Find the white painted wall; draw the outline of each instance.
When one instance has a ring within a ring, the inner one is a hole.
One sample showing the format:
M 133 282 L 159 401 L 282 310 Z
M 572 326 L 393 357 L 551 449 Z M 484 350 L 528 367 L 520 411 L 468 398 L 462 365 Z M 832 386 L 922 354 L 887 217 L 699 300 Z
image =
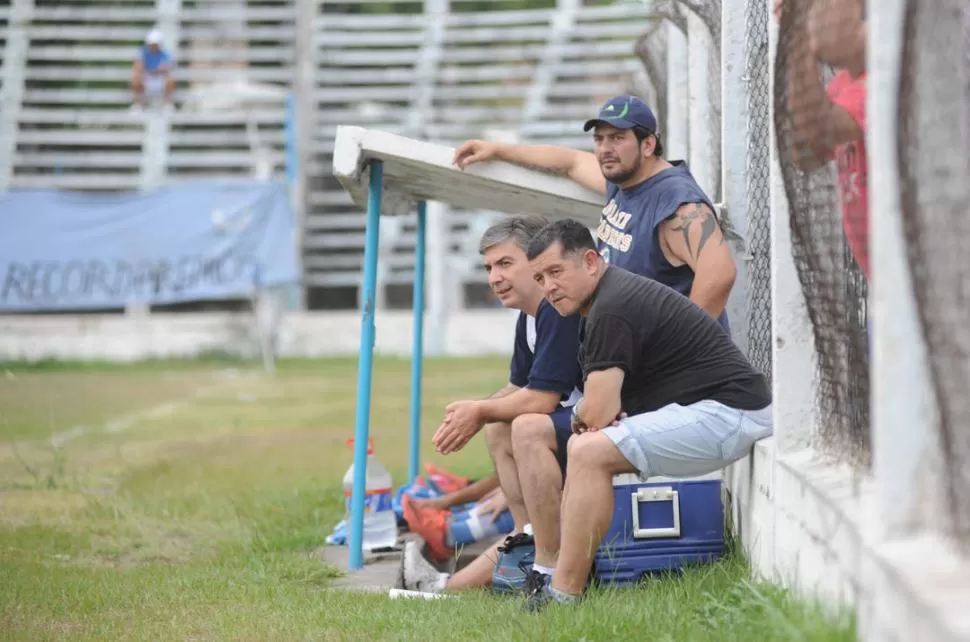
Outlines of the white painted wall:
M 836 462 L 810 447 L 818 419 L 814 407 L 812 334 L 791 257 L 791 243 L 783 185 L 772 148 L 772 229 L 775 436 L 756 445 L 751 456 L 727 469 L 724 477 L 731 491 L 734 526 L 757 574 L 819 599 L 833 608 L 856 608 L 860 640 L 938 642 L 970 639 L 970 560 L 942 535 L 945 522 L 936 445 L 936 415 L 927 390 L 926 352 L 915 317 L 911 280 L 906 259 L 897 194 L 896 139 L 896 102 L 904 0 L 869 0 L 869 29 L 881 37 L 869 39 L 868 143 L 871 211 L 879 213 L 879 223 L 872 228 L 874 358 L 872 363 L 874 467 L 871 474 Z M 775 48 L 775 33 L 771 33 L 771 53 Z
M 259 354 L 259 339 L 254 315 L 242 313 L 61 316 L 0 316 L 0 360 L 80 359 L 130 361 L 149 358 L 187 358 L 214 351 L 256 358 Z M 276 335 L 277 355 L 283 357 L 314 357 L 356 355 L 359 349 L 360 316 L 357 311 L 343 312 L 287 312 L 282 315 Z M 446 353 L 452 355 L 509 354 L 514 337 L 515 310 L 465 310 L 450 315 L 441 343 Z M 380 311 L 376 316 L 376 353 L 385 355 L 410 356 L 413 318 L 410 311 Z

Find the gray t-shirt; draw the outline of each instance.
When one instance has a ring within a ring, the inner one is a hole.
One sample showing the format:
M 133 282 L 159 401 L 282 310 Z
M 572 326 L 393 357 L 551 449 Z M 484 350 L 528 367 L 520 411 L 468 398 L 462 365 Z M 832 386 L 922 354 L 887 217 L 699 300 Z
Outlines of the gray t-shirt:
M 740 410 L 760 410 L 771 403 L 771 393 L 765 377 L 754 368 L 716 321 L 689 299 L 659 282 L 613 267 L 608 267 L 598 286 L 590 309 L 581 326 L 580 358 L 584 381 L 590 372 L 618 367 L 626 372 L 621 392 L 622 410 L 630 415 L 653 411 L 672 403 L 687 405 L 709 399 Z

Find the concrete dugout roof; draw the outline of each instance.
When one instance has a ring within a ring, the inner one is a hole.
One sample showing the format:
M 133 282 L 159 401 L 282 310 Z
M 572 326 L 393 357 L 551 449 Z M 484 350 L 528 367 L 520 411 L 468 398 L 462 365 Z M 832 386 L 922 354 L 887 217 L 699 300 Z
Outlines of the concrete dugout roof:
M 375 160 L 383 161 L 384 185 L 381 215 L 401 215 L 409 212 L 414 202 L 422 200 L 443 202 L 459 208 L 491 210 L 515 214 L 526 213 L 541 214 L 551 218 L 574 218 L 594 227 L 598 224 L 604 201 L 603 196 L 582 187 L 568 179 L 521 168 L 505 162 L 496 162 L 474 165 L 463 171 L 452 164 L 454 148 L 408 138 L 381 131 L 349 126 L 338 126 L 333 157 L 333 174 L 349 193 L 357 206 L 365 210 L 368 198 L 369 162 Z

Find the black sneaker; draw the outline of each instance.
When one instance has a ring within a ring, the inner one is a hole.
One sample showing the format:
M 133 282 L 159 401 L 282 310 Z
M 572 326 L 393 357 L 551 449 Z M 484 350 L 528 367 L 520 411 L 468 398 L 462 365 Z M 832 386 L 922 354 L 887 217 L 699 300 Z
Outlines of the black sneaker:
M 531 612 L 537 612 L 542 609 L 551 598 L 546 589 L 550 580 L 549 576 L 531 569 L 526 578 L 524 586 L 524 591 L 526 595 L 525 610 Z
M 514 549 L 521 546 L 534 546 L 534 536 L 521 532 L 507 536 L 502 545 L 498 549 L 499 552 L 509 552 Z

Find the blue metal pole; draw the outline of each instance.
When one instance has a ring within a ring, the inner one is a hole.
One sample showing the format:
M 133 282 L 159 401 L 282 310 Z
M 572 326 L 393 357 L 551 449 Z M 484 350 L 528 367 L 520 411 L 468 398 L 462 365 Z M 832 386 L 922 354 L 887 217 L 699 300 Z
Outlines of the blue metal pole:
M 363 521 L 364 515 L 372 374 L 375 328 L 374 309 L 377 283 L 377 272 L 380 216 L 383 185 L 383 167 L 381 161 L 371 161 L 364 253 L 362 322 L 358 367 L 357 395 L 354 452 L 354 470 L 349 535 L 349 569 L 354 570 L 363 567 Z
M 417 477 L 420 463 L 420 431 L 422 388 L 423 348 L 423 329 L 425 298 L 426 231 L 426 200 L 418 202 L 413 296 L 413 339 L 411 369 L 411 402 L 409 468 L 408 477 L 409 483 L 413 483 Z

